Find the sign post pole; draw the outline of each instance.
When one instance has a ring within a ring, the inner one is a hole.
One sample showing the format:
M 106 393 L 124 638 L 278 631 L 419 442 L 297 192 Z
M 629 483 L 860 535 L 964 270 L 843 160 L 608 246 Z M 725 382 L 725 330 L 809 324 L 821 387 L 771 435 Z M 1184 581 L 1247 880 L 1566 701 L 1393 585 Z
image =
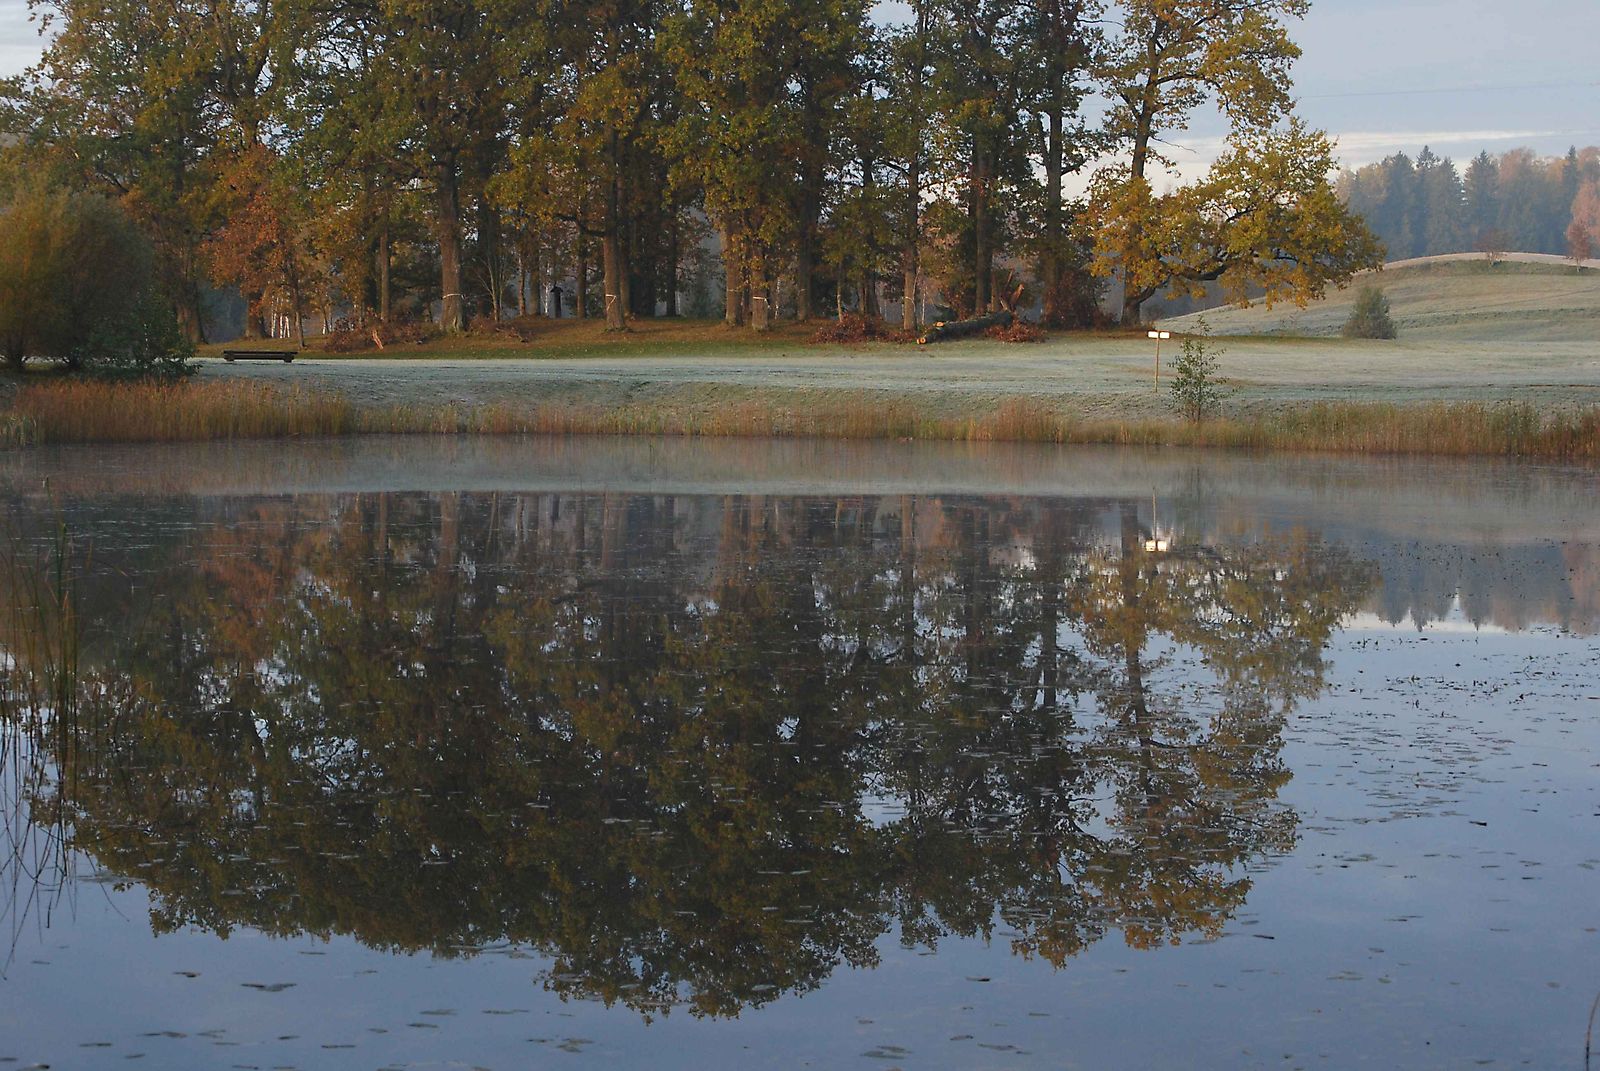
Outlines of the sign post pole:
M 1156 341 L 1153 381 L 1156 389 L 1159 390 L 1160 363 L 1160 348 L 1162 340 L 1167 340 L 1172 337 L 1170 332 L 1152 330 L 1147 332 L 1148 337 Z

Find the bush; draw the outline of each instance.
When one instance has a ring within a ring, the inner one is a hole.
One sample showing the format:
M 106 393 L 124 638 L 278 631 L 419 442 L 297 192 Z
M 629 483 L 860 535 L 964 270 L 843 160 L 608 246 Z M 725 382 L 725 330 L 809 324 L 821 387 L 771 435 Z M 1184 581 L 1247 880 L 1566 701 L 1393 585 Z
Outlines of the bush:
M 876 340 L 907 343 L 913 339 L 910 335 L 879 317 L 871 317 L 860 315 L 847 315 L 842 319 L 829 322 L 818 328 L 809 341 L 814 344 L 825 344 L 852 343 Z
M 394 322 L 385 323 L 376 321 L 342 319 L 336 322 L 323 344 L 326 351 L 333 353 L 351 353 L 385 348 L 391 345 L 406 344 L 422 344 L 440 337 L 443 331 L 430 321 Z
M 148 288 L 140 304 L 115 320 L 101 322 L 94 328 L 69 364 L 103 376 L 175 378 L 188 375 L 193 371 L 194 345 L 185 335 L 171 307 L 153 288 Z
M 1103 301 L 1107 282 L 1082 266 L 1065 266 L 1060 274 L 1053 293 L 1045 293 L 1041 323 L 1045 328 L 1071 330 L 1104 330 L 1115 326 L 1115 316 L 1104 308 Z
M 1218 359 L 1222 351 L 1205 336 L 1191 336 L 1184 339 L 1181 353 L 1174 363 L 1168 406 L 1192 422 L 1199 423 L 1217 414 L 1226 394 L 1218 379 Z
M 1342 330 L 1343 336 L 1347 338 L 1376 339 L 1395 339 L 1398 333 L 1390 315 L 1390 304 L 1382 288 L 1374 284 L 1367 284 L 1360 289 L 1353 309 Z
M 1046 341 L 1048 335 L 1040 326 L 1017 319 L 1008 327 L 991 327 L 984 333 L 988 338 L 1007 343 L 1034 343 Z
M 469 334 L 481 336 L 494 336 L 514 338 L 520 342 L 529 342 L 539 337 L 554 320 L 540 316 L 525 315 L 508 319 L 496 320 L 490 317 L 482 316 L 474 318 L 469 327 Z
M 153 247 L 121 209 L 103 197 L 36 183 L 21 187 L 0 209 L 0 294 L 0 352 L 15 368 L 34 358 L 58 360 L 72 368 L 113 374 L 182 373 L 193 352 L 155 281 Z

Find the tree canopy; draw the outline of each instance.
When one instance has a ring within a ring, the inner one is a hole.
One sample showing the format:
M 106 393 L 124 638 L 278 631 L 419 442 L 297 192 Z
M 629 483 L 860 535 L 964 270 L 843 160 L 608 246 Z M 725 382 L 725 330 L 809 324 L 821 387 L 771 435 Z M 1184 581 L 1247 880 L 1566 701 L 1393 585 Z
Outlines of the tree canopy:
M 678 314 L 680 294 L 717 294 L 726 320 L 762 331 L 780 316 L 898 313 L 907 328 L 928 308 L 960 315 L 1031 306 L 1062 327 L 1098 321 L 1103 275 L 1121 279 L 1125 321 L 1154 293 L 1222 280 L 1230 300 L 1305 300 L 1371 262 L 1375 245 L 1329 193 L 1330 146 L 1293 117 L 1291 24 L 1307 0 L 912 0 L 885 25 L 865 0 L 380 1 L 234 0 L 149 6 L 128 0 L 33 0 L 56 31 L 39 66 L 7 87 L 0 121 L 29 165 L 119 200 L 154 240 L 159 269 L 188 331 L 298 332 L 309 317 L 361 327 L 390 320 L 435 319 L 444 330 L 553 311 L 553 288 L 567 288 L 566 307 L 622 330 L 631 317 Z M 1202 182 L 1176 184 L 1158 149 L 1213 100 L 1230 122 L 1230 149 Z M 219 322 L 219 291 L 240 297 L 238 323 Z M 1096 172 L 1089 200 L 1074 199 L 1072 174 Z

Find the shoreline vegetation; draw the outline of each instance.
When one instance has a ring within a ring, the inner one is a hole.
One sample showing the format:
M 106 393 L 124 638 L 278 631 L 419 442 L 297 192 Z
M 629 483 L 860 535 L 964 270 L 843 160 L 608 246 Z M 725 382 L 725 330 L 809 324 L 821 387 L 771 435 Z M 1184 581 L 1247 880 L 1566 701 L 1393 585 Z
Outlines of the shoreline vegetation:
M 871 395 L 794 404 L 777 394 L 725 404 L 681 405 L 649 400 L 612 405 L 524 404 L 361 406 L 335 391 L 234 381 L 114 382 L 66 379 L 18 386 L 8 408 L 0 408 L 0 445 L 186 442 L 345 436 L 366 434 L 617 435 L 940 440 L 1215 448 L 1368 454 L 1506 457 L 1558 461 L 1600 461 L 1600 406 L 1553 412 L 1519 401 L 1400 404 L 1374 402 L 1290 404 L 1266 413 L 1224 415 L 1198 423 L 1174 417 L 1083 418 L 1032 397 L 1003 398 L 959 415 L 929 415 L 909 399 Z

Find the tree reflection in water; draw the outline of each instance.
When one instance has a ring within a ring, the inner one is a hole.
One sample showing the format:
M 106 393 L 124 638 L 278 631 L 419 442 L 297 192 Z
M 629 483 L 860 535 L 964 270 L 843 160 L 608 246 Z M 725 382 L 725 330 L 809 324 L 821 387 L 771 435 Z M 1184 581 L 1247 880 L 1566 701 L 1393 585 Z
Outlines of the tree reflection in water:
M 233 501 L 175 546 L 126 553 L 81 582 L 80 613 L 104 626 L 86 639 L 76 744 L 58 759 L 71 775 L 36 787 L 34 813 L 64 806 L 76 848 L 151 890 L 153 927 L 352 935 L 374 948 L 458 955 L 509 942 L 548 954 L 547 986 L 656 1013 L 677 1005 L 719 1016 L 817 986 L 841 963 L 872 965 L 885 932 L 914 947 L 998 931 L 1017 953 L 1059 964 L 1114 929 L 1138 947 L 1217 933 L 1250 890 L 1244 864 L 1293 847 L 1296 817 L 1275 797 L 1291 775 L 1279 758 L 1286 716 L 1321 688 L 1329 635 L 1370 592 L 1371 569 L 1306 537 L 1147 552 L 1134 506 L 1100 500 L 384 495 Z

